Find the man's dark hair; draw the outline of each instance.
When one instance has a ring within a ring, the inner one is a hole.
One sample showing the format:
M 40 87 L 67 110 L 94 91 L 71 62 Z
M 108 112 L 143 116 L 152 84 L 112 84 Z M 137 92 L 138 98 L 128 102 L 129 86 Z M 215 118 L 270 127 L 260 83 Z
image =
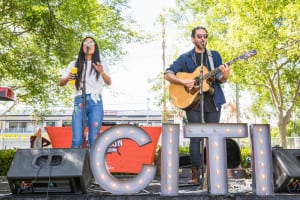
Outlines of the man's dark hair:
M 208 34 L 208 32 L 206 28 L 202 26 L 198 26 L 194 28 L 193 29 L 191 34 L 191 38 L 192 36 L 194 39 L 195 35 L 195 32 L 198 30 L 202 29 L 203 30 Z

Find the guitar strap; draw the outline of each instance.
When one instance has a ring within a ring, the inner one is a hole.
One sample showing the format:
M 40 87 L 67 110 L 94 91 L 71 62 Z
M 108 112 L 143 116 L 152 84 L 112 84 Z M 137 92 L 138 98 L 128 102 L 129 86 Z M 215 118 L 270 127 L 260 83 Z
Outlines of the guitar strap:
M 212 55 L 211 51 L 207 50 L 207 53 L 210 66 L 210 69 L 212 72 L 215 68 Z M 211 85 L 210 83 L 210 86 L 209 91 L 211 95 L 214 93 L 214 89 Z M 213 78 L 212 81 L 214 80 Z
M 208 57 L 210 65 L 211 71 L 215 69 L 213 61 L 213 59 L 211 51 L 207 50 Z

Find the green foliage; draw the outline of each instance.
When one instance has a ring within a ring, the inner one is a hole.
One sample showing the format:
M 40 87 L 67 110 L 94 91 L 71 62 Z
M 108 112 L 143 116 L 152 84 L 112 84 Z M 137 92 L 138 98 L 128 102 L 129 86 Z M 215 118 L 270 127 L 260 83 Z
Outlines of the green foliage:
M 10 167 L 12 161 L 17 150 L 15 149 L 11 150 L 0 150 L 0 176 L 6 176 Z
M 108 58 L 113 57 L 112 61 L 119 61 L 125 53 L 122 46 L 127 43 L 140 40 L 141 38 L 137 33 L 130 28 L 134 22 L 130 17 L 123 14 L 128 9 L 127 0 L 113 0 L 107 1 L 89 0 L 85 1 L 77 0 L 51 0 L 47 1 L 37 0 L 10 0 L 8 1 L 0 1 L 0 38 L 1 42 L 0 47 L 0 84 L 12 88 L 17 95 L 17 101 L 31 106 L 37 110 L 45 109 L 58 105 L 62 102 L 69 103 L 71 99 L 64 97 L 69 97 L 73 88 L 67 87 L 63 89 L 58 86 L 61 70 L 65 68 L 70 61 L 74 60 L 79 50 L 80 43 L 84 37 L 91 36 L 95 38 L 100 47 L 101 55 Z
M 246 169 L 251 167 L 251 164 L 248 159 L 251 158 L 251 150 L 249 146 L 247 147 L 240 148 L 242 160 L 241 166 L 242 164 L 242 168 L 245 168 Z
M 189 147 L 188 146 L 182 147 L 184 146 L 180 146 L 179 149 L 179 153 L 180 155 L 185 154 L 189 154 Z
M 189 154 L 189 147 L 188 146 L 182 147 L 184 146 L 179 146 L 179 152 L 180 156 L 182 154 Z M 161 146 L 159 145 L 157 145 L 156 150 L 156 154 L 158 154 L 161 150 Z
M 275 128 L 271 128 L 271 137 L 277 137 L 279 135 L 279 131 L 277 127 L 273 127 Z
M 293 0 L 289 0 L 285 1 L 281 0 L 268 1 L 248 0 L 219 0 L 221 1 L 207 0 L 202 1 L 194 0 L 187 0 L 183 1 L 177 1 L 177 8 L 172 10 L 175 19 L 181 19 L 175 21 L 179 27 L 190 31 L 193 27 L 201 25 L 207 27 L 209 32 L 209 44 L 208 48 L 218 50 L 221 54 L 224 61 L 228 61 L 244 52 L 254 49 L 259 53 L 254 57 L 247 61 L 239 62 L 231 66 L 231 76 L 229 82 L 238 83 L 241 89 L 249 91 L 253 96 L 254 105 L 252 110 L 257 118 L 261 118 L 267 122 L 272 118 L 277 121 L 279 132 L 282 139 L 282 145 L 286 146 L 286 127 L 293 111 L 297 114 L 300 103 L 299 99 L 300 93 L 300 53 L 299 49 L 300 45 L 300 15 L 299 17 L 300 4 Z
M 293 135 L 298 136 L 299 136 L 299 132 L 300 128 L 299 125 L 300 119 L 293 119 L 295 120 L 290 120 L 287 127 L 287 135 L 290 137 L 295 136 Z

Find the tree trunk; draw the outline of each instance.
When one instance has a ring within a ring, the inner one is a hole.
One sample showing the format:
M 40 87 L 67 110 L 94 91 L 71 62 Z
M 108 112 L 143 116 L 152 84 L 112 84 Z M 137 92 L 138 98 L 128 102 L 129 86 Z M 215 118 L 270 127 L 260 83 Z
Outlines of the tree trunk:
M 287 141 L 286 137 L 287 133 L 286 128 L 287 124 L 285 123 L 283 119 L 279 119 L 278 126 L 279 130 L 280 142 L 280 146 L 284 147 L 282 148 L 287 148 Z

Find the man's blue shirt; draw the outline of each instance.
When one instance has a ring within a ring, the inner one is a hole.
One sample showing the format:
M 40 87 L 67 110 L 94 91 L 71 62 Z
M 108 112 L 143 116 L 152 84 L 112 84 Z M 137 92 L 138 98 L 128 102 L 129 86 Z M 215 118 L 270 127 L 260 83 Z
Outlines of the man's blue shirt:
M 192 73 L 198 66 L 196 60 L 195 51 L 194 47 L 193 49 L 179 56 L 173 63 L 169 68 L 167 68 L 165 73 L 172 73 L 176 75 L 177 72 L 183 72 Z M 215 80 L 212 84 L 212 85 L 214 89 L 213 100 L 214 98 L 214 103 L 217 109 L 221 109 L 221 106 L 226 102 L 224 94 L 221 87 L 219 79 L 222 73 L 218 72 L 215 76 Z M 220 55 L 217 51 L 211 51 L 210 50 L 215 69 L 216 68 L 223 64 L 222 63 L 222 59 Z M 207 66 L 208 70 L 211 71 L 211 67 L 209 61 L 208 54 L 204 54 L 207 56 L 205 66 Z

